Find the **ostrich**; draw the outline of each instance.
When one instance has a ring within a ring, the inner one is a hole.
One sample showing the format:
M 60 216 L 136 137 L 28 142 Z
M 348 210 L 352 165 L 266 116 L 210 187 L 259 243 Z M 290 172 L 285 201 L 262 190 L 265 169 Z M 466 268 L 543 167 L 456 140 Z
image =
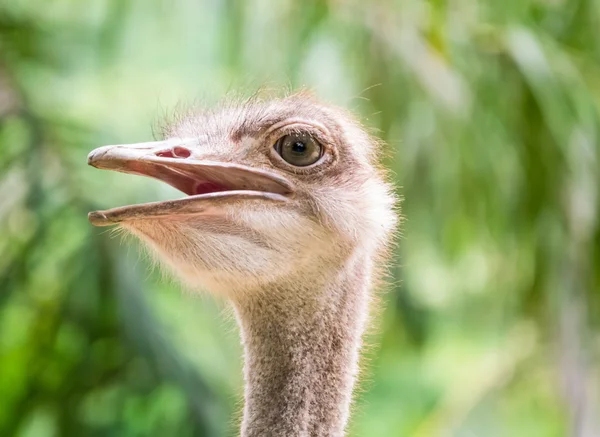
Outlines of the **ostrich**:
M 231 303 L 240 328 L 244 354 L 245 393 L 241 437 L 343 436 L 349 415 L 363 332 L 366 326 L 370 299 L 381 275 L 387 247 L 396 224 L 395 197 L 382 169 L 376 166 L 378 143 L 344 110 L 321 103 L 311 95 L 303 92 L 267 101 L 256 98 L 236 103 L 227 103 L 214 110 L 183 115 L 164 129 L 164 141 L 100 147 L 89 154 L 88 163 L 95 167 L 151 177 L 164 181 L 188 195 L 182 199 L 127 206 L 89 213 L 89 221 L 96 226 L 118 225 L 143 240 L 166 266 L 188 286 L 223 296 Z

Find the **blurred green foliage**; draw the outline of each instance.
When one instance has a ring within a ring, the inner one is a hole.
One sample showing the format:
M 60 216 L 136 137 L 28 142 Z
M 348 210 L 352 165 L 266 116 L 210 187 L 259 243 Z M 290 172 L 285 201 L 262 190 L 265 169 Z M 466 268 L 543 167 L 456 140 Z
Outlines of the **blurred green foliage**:
M 26 437 L 75 436 L 234 436 L 241 397 L 241 352 L 235 328 L 222 303 L 184 293 L 152 271 L 137 244 L 91 227 L 85 217 L 89 210 L 174 196 L 172 189 L 143 178 L 94 171 L 86 166 L 86 152 L 99 145 L 150 140 L 153 122 L 177 104 L 201 98 L 210 104 L 232 90 L 309 86 L 327 100 L 353 109 L 391 145 L 385 164 L 393 169 L 403 201 L 403 231 L 391 269 L 393 277 L 367 355 L 368 371 L 357 400 L 349 435 L 374 437 L 485 436 L 589 436 L 600 428 L 600 339 L 599 129 L 600 79 L 600 3 L 593 0 L 508 0 L 504 1 L 442 0 L 169 1 L 163 0 L 0 0 L 0 435 Z

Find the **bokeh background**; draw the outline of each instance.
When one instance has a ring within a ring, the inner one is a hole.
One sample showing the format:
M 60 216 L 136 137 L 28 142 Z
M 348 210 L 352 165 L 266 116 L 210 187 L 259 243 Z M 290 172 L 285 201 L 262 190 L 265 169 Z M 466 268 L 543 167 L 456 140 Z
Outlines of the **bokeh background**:
M 210 105 L 231 91 L 250 93 L 257 88 L 313 88 L 323 99 L 352 109 L 390 145 L 385 164 L 392 169 L 403 201 L 403 233 L 391 266 L 392 280 L 367 356 L 369 375 L 362 383 L 349 432 L 350 436 L 589 437 L 600 435 L 600 259 L 599 206 L 600 2 L 592 0 L 372 0 L 202 0 L 0 0 L 0 435 L 26 437 L 79 436 L 235 436 L 242 395 L 241 350 L 235 324 L 223 314 L 225 306 L 207 297 L 187 295 L 150 268 L 137 242 L 88 225 L 86 215 L 89 210 L 177 196 L 174 190 L 150 179 L 98 171 L 86 166 L 86 153 L 98 145 L 153 140 L 152 126 L 180 102 L 201 100 Z

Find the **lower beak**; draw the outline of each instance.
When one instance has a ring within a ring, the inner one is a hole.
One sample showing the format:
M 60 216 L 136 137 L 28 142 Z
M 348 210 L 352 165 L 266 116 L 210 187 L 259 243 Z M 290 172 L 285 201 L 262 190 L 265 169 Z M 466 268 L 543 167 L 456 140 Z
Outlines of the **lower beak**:
M 293 191 L 292 184 L 285 178 L 273 172 L 235 163 L 204 160 L 196 156 L 195 140 L 172 139 L 164 141 L 126 145 L 105 146 L 94 150 L 88 155 L 88 164 L 100 169 L 105 169 L 151 177 L 163 181 L 185 193 L 188 197 L 176 200 L 127 206 L 104 211 L 97 211 L 89 214 L 89 221 L 96 226 L 105 226 L 129 220 L 187 214 L 204 215 L 215 215 L 227 204 L 235 203 L 246 200 L 280 202 L 287 201 Z

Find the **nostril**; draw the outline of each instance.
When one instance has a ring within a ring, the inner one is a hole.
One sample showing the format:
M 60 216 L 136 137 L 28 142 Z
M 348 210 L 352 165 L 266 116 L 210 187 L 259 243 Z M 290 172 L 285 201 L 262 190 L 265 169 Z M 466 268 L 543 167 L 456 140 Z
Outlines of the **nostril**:
M 173 153 L 175 157 L 182 158 L 186 158 L 190 157 L 191 153 L 189 149 L 179 146 L 177 146 L 173 148 Z
M 187 158 L 191 156 L 191 151 L 185 147 L 177 146 L 170 150 L 166 150 L 158 152 L 155 155 L 159 157 L 172 158 Z

